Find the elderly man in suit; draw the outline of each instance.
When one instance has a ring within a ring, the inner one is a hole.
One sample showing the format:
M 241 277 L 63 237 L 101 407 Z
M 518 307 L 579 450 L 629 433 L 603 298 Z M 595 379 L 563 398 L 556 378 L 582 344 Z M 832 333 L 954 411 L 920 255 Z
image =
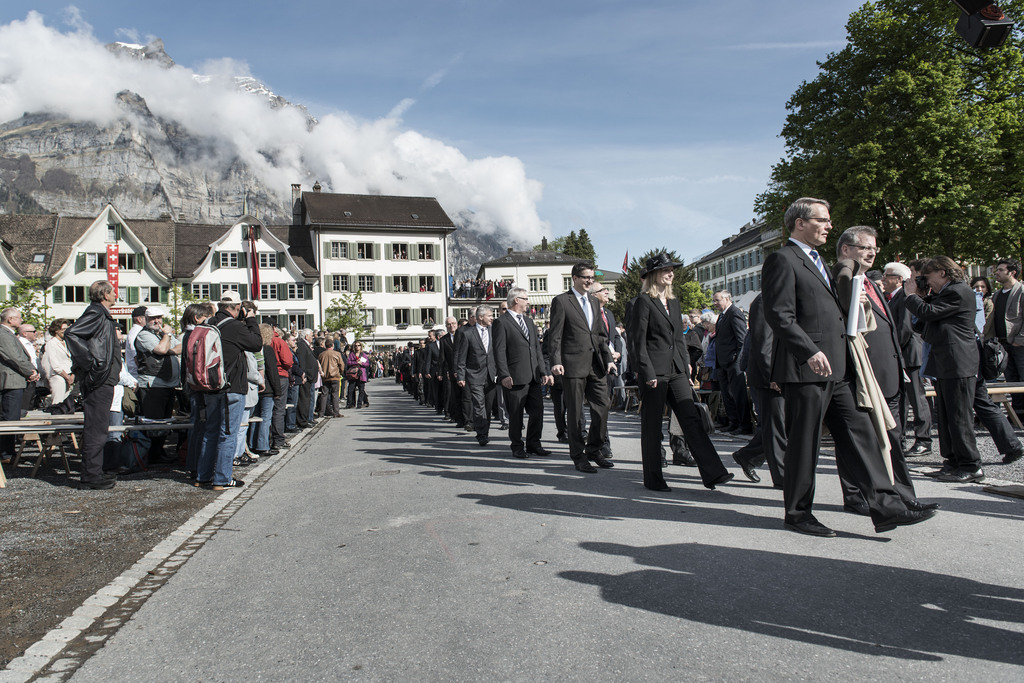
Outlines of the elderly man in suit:
M 973 404 L 980 361 L 975 324 L 976 296 L 967 283 L 963 272 L 949 257 L 941 256 L 925 262 L 921 272 L 927 279 L 930 293 L 920 291 L 914 278 L 907 279 L 903 286 L 907 295 L 906 308 L 923 323 L 923 338 L 931 347 L 924 373 L 936 378 L 935 383 L 940 453 L 944 461 L 943 470 L 937 478 L 941 481 L 957 483 L 979 482 L 984 480 L 974 429 Z
M 439 340 L 441 361 L 440 368 L 440 373 L 442 377 L 442 401 L 445 418 L 450 421 L 459 424 L 461 420 L 461 391 L 455 382 L 455 335 L 459 327 L 455 317 L 449 316 L 444 320 L 446 332 Z
M 34 362 L 18 338 L 18 330 L 22 323 L 21 311 L 16 308 L 7 308 L 0 311 L 0 417 L 5 421 L 17 421 L 21 419 L 23 396 L 28 384 L 40 378 Z M 6 461 L 15 455 L 15 435 L 0 436 L 0 457 Z
M 589 473 L 597 472 L 590 462 L 594 460 L 602 469 L 614 466 L 601 452 L 610 401 L 607 376 L 615 368 L 608 345 L 608 337 L 601 319 L 599 301 L 587 292 L 594 279 L 593 266 L 583 261 L 574 265 L 571 272 L 573 284 L 569 291 L 554 297 L 551 307 L 549 350 L 552 374 L 562 377 L 564 402 L 566 407 L 566 428 L 569 440 L 570 454 L 578 471 Z M 585 442 L 580 426 L 584 397 L 592 407 L 590 428 Z
M 765 260 L 762 280 L 765 317 L 774 334 L 772 380 L 781 387 L 785 399 L 787 446 L 784 461 L 785 475 L 783 485 L 785 509 L 784 526 L 791 531 L 821 537 L 834 537 L 836 532 L 817 521 L 812 512 L 822 420 L 826 423 L 836 444 L 835 452 L 852 483 L 860 489 L 869 509 L 877 533 L 926 520 L 936 514 L 934 510 L 909 509 L 891 484 L 868 416 L 858 411 L 852 388 L 852 372 L 848 375 L 845 310 L 832 289 L 830 276 L 817 249 L 826 242 L 831 225 L 829 205 L 825 200 L 804 197 L 792 203 L 783 217 L 791 239 Z
M 546 456 L 552 453 L 541 445 L 544 406 L 541 387 L 554 384 L 541 348 L 539 333 L 532 319 L 525 315 L 529 308 L 529 300 L 525 289 L 514 287 L 509 290 L 507 311 L 497 318 L 492 327 L 497 377 L 505 397 L 512 454 L 516 457 L 526 459 L 529 455 Z M 524 411 L 529 418 L 525 442 L 523 438 Z
M 297 426 L 303 429 L 314 426 L 316 422 L 313 416 L 315 399 L 313 387 L 316 383 L 319 376 L 319 365 L 317 357 L 312 348 L 312 330 L 307 328 L 299 331 L 296 347 L 298 360 L 304 376 L 303 381 L 299 388 L 299 395 L 297 409 Z
M 746 378 L 739 366 L 739 357 L 747 332 L 746 317 L 741 309 L 733 304 L 730 292 L 723 290 L 713 294 L 714 305 L 720 312 L 716 325 L 716 366 L 725 409 L 730 424 L 722 431 L 752 434 L 752 426 L 747 395 Z
M 497 371 L 495 361 L 495 354 L 491 328 L 494 315 L 492 307 L 485 305 L 477 306 L 475 313 L 476 323 L 456 338 L 455 356 L 457 385 L 469 393 L 473 426 L 479 445 L 486 446 L 489 441 L 489 424 L 494 402 Z

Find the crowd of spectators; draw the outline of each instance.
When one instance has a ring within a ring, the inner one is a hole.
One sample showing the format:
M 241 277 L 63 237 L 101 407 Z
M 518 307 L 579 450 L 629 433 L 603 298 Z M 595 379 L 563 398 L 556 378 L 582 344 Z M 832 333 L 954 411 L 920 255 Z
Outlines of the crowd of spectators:
M 513 285 L 513 281 L 509 279 L 495 280 L 465 279 L 453 283 L 451 297 L 456 298 L 461 298 L 478 300 L 497 299 L 506 299 L 509 290 Z

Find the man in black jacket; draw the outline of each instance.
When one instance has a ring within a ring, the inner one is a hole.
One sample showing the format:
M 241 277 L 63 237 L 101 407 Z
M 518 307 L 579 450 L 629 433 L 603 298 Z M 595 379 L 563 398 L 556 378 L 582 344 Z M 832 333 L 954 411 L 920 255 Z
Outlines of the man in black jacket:
M 82 315 L 66 331 L 65 338 L 72 360 L 74 376 L 79 379 L 83 395 L 84 426 L 82 440 L 82 473 L 79 489 L 108 489 L 114 487 L 116 476 L 103 474 L 103 451 L 107 438 L 111 405 L 122 365 L 120 347 L 116 332 L 116 325 L 109 312 L 117 297 L 117 291 L 107 280 L 98 280 L 89 287 L 90 304 Z
M 236 292 L 227 291 L 218 303 L 218 312 L 208 323 L 217 326 L 221 334 L 223 360 L 228 385 L 223 391 L 206 393 L 207 422 L 202 444 L 197 474 L 197 485 L 210 484 L 215 491 L 243 485 L 243 481 L 232 478 L 232 467 L 243 414 L 246 395 L 248 391 L 246 351 L 254 353 L 263 349 L 263 342 L 254 312 L 247 309 L 243 320 L 238 320 L 241 309 L 241 300 Z
M 441 364 L 440 371 L 442 375 L 443 387 L 443 401 L 446 418 L 455 423 L 459 427 L 464 427 L 464 420 L 461 409 L 461 390 L 455 382 L 455 335 L 458 329 L 458 320 L 450 316 L 444 320 L 447 333 L 440 338 L 441 357 Z
M 716 324 L 716 364 L 724 405 L 730 423 L 724 431 L 752 434 L 752 427 L 744 373 L 739 368 L 739 357 L 747 332 L 746 316 L 739 308 L 733 304 L 730 293 L 725 289 L 714 294 L 714 305 L 721 313 Z
M 313 416 L 315 401 L 313 389 L 319 374 L 319 363 L 311 345 L 313 333 L 311 329 L 304 329 L 299 332 L 297 343 L 297 354 L 300 368 L 305 378 L 300 386 L 297 410 L 297 427 L 304 429 L 314 426 L 315 420 Z

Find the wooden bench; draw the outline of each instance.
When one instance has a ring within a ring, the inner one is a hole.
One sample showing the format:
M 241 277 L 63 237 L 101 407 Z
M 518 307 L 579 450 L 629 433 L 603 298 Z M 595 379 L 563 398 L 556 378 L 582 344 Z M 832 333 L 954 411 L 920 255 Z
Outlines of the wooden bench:
M 1024 382 L 986 382 L 986 388 L 994 403 L 1001 404 L 1006 412 L 1009 420 L 1016 429 L 1024 430 L 1024 425 L 1014 410 L 1011 402 L 1013 394 L 1024 394 Z M 934 388 L 927 388 L 925 394 L 928 398 L 936 396 Z

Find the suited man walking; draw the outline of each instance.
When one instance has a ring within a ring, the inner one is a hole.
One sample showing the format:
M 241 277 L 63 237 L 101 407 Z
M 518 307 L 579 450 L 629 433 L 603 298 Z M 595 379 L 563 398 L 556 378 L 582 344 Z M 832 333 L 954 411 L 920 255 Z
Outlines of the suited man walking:
M 461 400 L 461 389 L 455 382 L 455 335 L 458 329 L 458 322 L 454 317 L 450 316 L 445 319 L 445 325 L 447 333 L 440 338 L 441 359 L 440 372 L 442 376 L 442 401 L 446 418 L 461 427 L 462 423 Z
M 716 365 L 725 408 L 730 423 L 724 431 L 751 434 L 752 430 L 745 375 L 739 368 L 739 357 L 747 332 L 746 316 L 739 308 L 733 304 L 730 294 L 726 289 L 715 293 L 713 297 L 715 306 L 721 312 L 716 324 Z
M 547 456 L 552 453 L 541 445 L 544 406 L 541 387 L 553 384 L 553 379 L 548 370 L 541 348 L 539 334 L 533 320 L 525 315 L 530 305 L 526 290 L 516 287 L 509 289 L 507 311 L 496 319 L 492 327 L 497 378 L 501 385 L 508 414 L 509 434 L 513 456 L 526 459 L 529 455 Z M 523 436 L 524 411 L 529 418 L 525 442 Z
M 910 510 L 891 485 L 869 418 L 858 410 L 847 371 L 846 322 L 844 312 L 831 287 L 830 277 L 817 248 L 825 243 L 831 224 L 828 201 L 802 197 L 788 207 L 784 220 L 791 237 L 788 242 L 766 259 L 763 270 L 765 318 L 774 333 L 772 380 L 781 387 L 785 398 L 787 445 L 784 461 L 785 475 L 783 485 L 785 508 L 784 527 L 792 531 L 822 537 L 834 537 L 837 533 L 819 522 L 813 515 L 815 476 L 823 419 L 836 442 L 836 460 L 841 459 L 851 481 L 862 491 L 877 533 L 930 519 L 935 510 Z
M 599 304 L 599 326 L 603 327 L 608 337 L 608 346 L 612 361 L 615 365 L 614 371 L 610 372 L 608 378 L 610 404 L 609 410 L 615 401 L 614 392 L 615 386 L 624 386 L 621 377 L 621 368 L 619 364 L 623 355 L 624 341 L 618 330 L 613 312 L 607 308 L 610 298 L 610 290 L 602 283 L 595 282 L 590 288 L 590 292 L 597 300 Z M 601 450 L 603 456 L 610 460 L 612 456 L 607 420 L 605 420 L 604 432 L 602 436 L 603 442 Z M 593 419 L 593 407 L 591 407 L 591 419 Z
M 487 305 L 481 305 L 476 308 L 476 324 L 457 337 L 455 350 L 457 384 L 468 392 L 470 399 L 472 421 L 478 443 L 484 447 L 489 441 L 489 424 L 494 402 L 497 373 L 491 327 L 493 319 L 493 309 Z
M 606 375 L 614 370 L 606 332 L 600 321 L 598 301 L 587 292 L 594 279 L 594 269 L 589 263 L 581 262 L 573 265 L 572 274 L 573 286 L 569 291 L 558 295 L 552 300 L 549 336 L 552 376 L 562 376 L 564 402 L 566 407 L 566 426 L 571 456 L 578 471 L 592 473 L 597 471 L 588 461 L 593 461 L 603 468 L 610 468 L 614 465 L 602 455 L 601 450 L 610 401 Z M 585 442 L 580 426 L 584 397 L 590 403 L 592 420 Z

